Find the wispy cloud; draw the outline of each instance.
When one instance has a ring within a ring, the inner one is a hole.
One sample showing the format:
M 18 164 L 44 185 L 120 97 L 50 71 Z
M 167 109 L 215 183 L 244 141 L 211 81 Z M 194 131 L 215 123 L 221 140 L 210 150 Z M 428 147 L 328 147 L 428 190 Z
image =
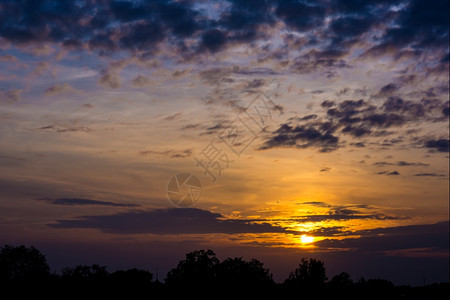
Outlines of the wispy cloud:
M 145 150 L 138 152 L 142 155 L 159 155 L 166 156 L 172 158 L 182 158 L 189 157 L 191 156 L 193 152 L 192 149 L 176 150 L 175 150 L 169 149 L 171 150 L 159 151 L 149 150 Z
M 119 203 L 107 201 L 89 199 L 77 198 L 47 198 L 43 197 L 45 198 L 36 198 L 36 200 L 48 202 L 47 203 L 58 205 L 79 206 L 86 206 L 97 205 L 102 206 L 123 207 L 136 207 L 141 206 L 137 204 L 123 203 Z
M 36 129 L 47 132 L 63 133 L 68 132 L 83 132 L 88 133 L 93 131 L 95 131 L 88 127 L 70 127 L 54 125 L 47 125 L 49 126 L 44 126 Z

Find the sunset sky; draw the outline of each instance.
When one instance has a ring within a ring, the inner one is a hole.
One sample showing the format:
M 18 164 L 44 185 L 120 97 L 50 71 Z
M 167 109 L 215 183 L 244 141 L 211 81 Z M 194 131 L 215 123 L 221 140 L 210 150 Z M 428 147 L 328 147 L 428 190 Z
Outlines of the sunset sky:
M 400 285 L 449 281 L 449 122 L 449 1 L 266 0 L 224 1 L 185 0 L 175 1 L 109 1 L 105 0 L 65 1 L 16 1 L 0 0 L 0 243 L 33 245 L 45 253 L 52 269 L 58 272 L 64 266 L 98 263 L 113 269 L 137 267 L 157 273 L 160 280 L 189 251 L 212 248 L 220 259 L 237 256 L 261 259 L 279 281 L 284 280 L 304 256 L 324 260 L 329 278 L 345 270 L 356 280 L 360 277 L 389 279 Z M 201 194 L 194 206 L 180 208 L 169 201 L 167 190 L 172 176 L 182 173 L 194 174 L 201 183 Z

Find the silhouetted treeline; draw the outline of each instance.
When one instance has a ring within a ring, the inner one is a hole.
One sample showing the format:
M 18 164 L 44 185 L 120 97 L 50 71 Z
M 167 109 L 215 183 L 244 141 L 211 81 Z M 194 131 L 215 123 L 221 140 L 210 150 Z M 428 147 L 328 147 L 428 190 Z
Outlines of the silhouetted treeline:
M 382 297 L 408 299 L 445 299 L 449 294 L 449 283 L 434 284 L 423 287 L 395 286 L 390 281 L 382 279 L 360 279 L 354 282 L 348 273 L 343 272 L 328 280 L 324 263 L 320 260 L 303 258 L 283 283 L 275 283 L 269 270 L 259 261 L 255 259 L 247 260 L 237 257 L 220 261 L 212 250 L 201 250 L 190 252 L 176 267 L 169 271 L 163 283 L 155 279 L 152 273 L 145 270 L 133 269 L 108 272 L 107 267 L 94 264 L 90 266 L 82 265 L 64 268 L 59 274 L 51 273 L 45 257 L 40 251 L 33 247 L 4 245 L 0 250 L 0 286 L 5 293 L 9 292 L 16 296 L 27 295 L 35 296 L 40 294 L 50 297 L 66 298 L 75 297 L 104 297 L 108 296 L 123 297 L 155 298 L 167 296 L 185 297 L 189 295 L 214 298 L 226 296 L 235 297 L 248 296 L 252 298 L 293 299 L 323 298 L 340 299 L 378 299 Z

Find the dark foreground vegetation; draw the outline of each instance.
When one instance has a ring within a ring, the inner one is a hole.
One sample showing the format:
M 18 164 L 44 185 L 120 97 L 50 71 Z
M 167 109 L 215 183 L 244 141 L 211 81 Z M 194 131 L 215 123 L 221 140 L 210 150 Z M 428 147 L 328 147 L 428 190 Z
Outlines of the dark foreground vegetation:
M 40 251 L 33 247 L 4 245 L 0 250 L 0 287 L 4 296 L 9 294 L 11 298 L 26 296 L 36 297 L 42 295 L 48 298 L 70 298 L 79 297 L 88 298 L 108 297 L 132 299 L 151 298 L 193 297 L 213 299 L 227 297 L 256 299 L 260 298 L 269 299 L 394 299 L 447 299 L 449 292 L 449 283 L 438 283 L 422 287 L 395 286 L 389 281 L 382 279 L 360 279 L 356 282 L 351 279 L 349 274 L 343 272 L 328 280 L 324 263 L 320 260 L 303 258 L 283 283 L 275 283 L 268 269 L 264 268 L 263 263 L 255 259 L 229 258 L 219 262 L 212 250 L 201 250 L 188 253 L 185 260 L 180 261 L 176 267 L 167 273 L 164 283 L 155 279 L 152 273 L 145 270 L 133 269 L 108 272 L 105 266 L 94 265 L 90 266 L 82 265 L 64 268 L 60 274 L 51 273 L 45 257 Z

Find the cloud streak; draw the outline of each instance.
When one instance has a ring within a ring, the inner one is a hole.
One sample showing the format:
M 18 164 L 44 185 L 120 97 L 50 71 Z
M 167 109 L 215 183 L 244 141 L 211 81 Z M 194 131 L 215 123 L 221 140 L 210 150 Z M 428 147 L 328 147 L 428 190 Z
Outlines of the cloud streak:
M 50 198 L 36 198 L 36 200 L 43 201 L 44 201 L 51 204 L 57 205 L 80 206 L 100 206 L 123 207 L 136 207 L 141 206 L 136 204 L 123 203 L 119 203 L 107 201 L 96 200 L 80 198 L 58 198 L 54 199 Z
M 104 232 L 120 234 L 140 234 L 144 233 L 163 234 L 198 234 L 221 233 L 229 234 L 246 233 L 287 233 L 292 232 L 284 228 L 272 225 L 268 223 L 256 223 L 250 220 L 224 219 L 222 215 L 204 210 L 192 208 L 176 209 L 159 209 L 148 211 L 134 211 L 110 215 L 86 216 L 80 217 L 76 219 L 59 220 L 55 223 L 47 225 L 53 228 L 89 228 L 98 229 Z

